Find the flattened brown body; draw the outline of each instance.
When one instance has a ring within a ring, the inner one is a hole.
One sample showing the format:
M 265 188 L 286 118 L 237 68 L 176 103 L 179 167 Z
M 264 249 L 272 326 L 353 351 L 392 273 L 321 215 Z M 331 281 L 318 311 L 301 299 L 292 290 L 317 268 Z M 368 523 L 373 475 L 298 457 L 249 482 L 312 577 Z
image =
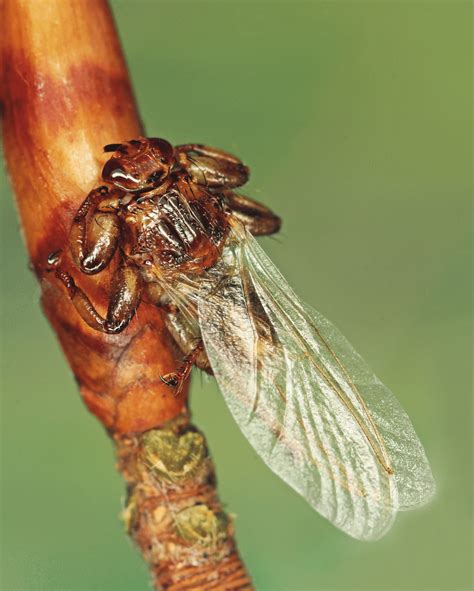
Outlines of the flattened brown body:
M 102 169 L 103 185 L 90 192 L 75 215 L 70 232 L 70 251 L 78 269 L 86 275 L 96 274 L 107 268 L 118 251 L 121 260 L 114 273 L 107 312 L 103 317 L 57 257 L 53 257 L 57 277 L 62 281 L 79 315 L 92 329 L 110 334 L 120 333 L 129 325 L 141 301 L 144 290 L 156 305 L 163 303 L 160 288 L 164 281 L 171 283 L 178 273 L 197 277 L 215 265 L 221 255 L 233 216 L 246 225 L 251 232 L 257 235 L 271 234 L 280 228 L 280 219 L 267 207 L 232 190 L 248 181 L 249 170 L 238 158 L 226 152 L 199 144 L 189 144 L 173 147 L 165 139 L 140 137 L 121 144 L 106 144 L 104 151 L 112 154 Z M 175 371 L 164 373 L 163 382 L 180 390 L 194 364 L 211 371 L 201 340 L 196 342 L 196 335 L 179 328 L 180 319 L 177 309 L 170 309 L 167 323 L 170 333 L 185 356 L 182 365 Z

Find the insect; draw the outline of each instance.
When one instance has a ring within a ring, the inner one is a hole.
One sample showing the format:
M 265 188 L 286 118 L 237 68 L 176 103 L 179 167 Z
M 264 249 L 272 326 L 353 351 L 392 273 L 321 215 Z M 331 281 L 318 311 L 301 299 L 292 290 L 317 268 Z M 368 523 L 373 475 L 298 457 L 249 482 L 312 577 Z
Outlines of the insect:
M 103 185 L 91 191 L 75 215 L 71 229 L 69 246 L 77 268 L 85 274 L 100 273 L 118 252 L 121 261 L 112 283 L 108 313 L 102 318 L 55 254 L 49 258 L 78 312 L 91 328 L 113 334 L 126 329 L 144 296 L 165 310 L 168 330 L 184 354 L 182 365 L 161 377 L 178 394 L 193 365 L 213 374 L 238 425 L 267 465 L 335 525 L 353 537 L 364 540 L 378 539 L 387 532 L 399 510 L 417 507 L 433 497 L 435 486 L 426 455 L 409 419 L 391 392 L 381 383 L 350 344 L 330 322 L 299 299 L 253 237 L 271 234 L 280 229 L 280 219 L 269 208 L 234 191 L 247 182 L 249 171 L 238 158 L 221 150 L 198 144 L 175 146 L 159 138 L 143 138 L 106 146 L 105 151 L 113 154 L 102 170 Z

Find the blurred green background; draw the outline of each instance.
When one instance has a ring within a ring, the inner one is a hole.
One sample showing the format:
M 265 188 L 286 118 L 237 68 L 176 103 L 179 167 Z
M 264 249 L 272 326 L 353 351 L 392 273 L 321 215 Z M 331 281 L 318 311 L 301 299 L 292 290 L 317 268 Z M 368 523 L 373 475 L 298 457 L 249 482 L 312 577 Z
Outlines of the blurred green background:
M 471 4 L 467 2 L 180 2 L 112 1 L 148 135 L 161 135 L 176 143 L 196 141 L 223 147 L 241 156 L 254 170 L 249 192 L 272 207 L 285 219 L 279 239 L 265 239 L 264 246 L 301 296 L 338 325 L 402 402 L 425 446 L 438 483 L 438 496 L 428 508 L 399 517 L 390 535 L 375 544 L 354 541 L 332 527 L 265 467 L 236 428 L 214 382 L 195 374 L 192 391 L 194 422 L 205 431 L 217 466 L 221 497 L 237 519 L 237 540 L 259 591 L 383 590 L 470 590 L 471 527 L 470 326 L 470 210 Z M 113 449 L 102 429 L 82 406 L 71 374 L 38 305 L 39 290 L 29 270 L 7 181 L 3 174 L 1 204 L 2 386 L 2 540 L 1 591 L 137 591 L 148 588 L 147 572 L 137 552 L 131 546 L 118 519 L 124 487 L 114 468 Z

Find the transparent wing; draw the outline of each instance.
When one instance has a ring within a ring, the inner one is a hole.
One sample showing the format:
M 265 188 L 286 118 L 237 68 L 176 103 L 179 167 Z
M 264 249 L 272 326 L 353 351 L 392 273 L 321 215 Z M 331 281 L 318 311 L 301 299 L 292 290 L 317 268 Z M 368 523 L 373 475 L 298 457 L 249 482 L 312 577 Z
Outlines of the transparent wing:
M 434 493 L 434 483 L 424 451 L 409 419 L 393 395 L 378 379 L 344 337 L 324 317 L 301 302 L 253 237 L 237 226 L 220 263 L 210 271 L 198 297 L 199 322 L 205 347 L 216 378 L 234 418 L 255 449 L 271 469 L 303 496 L 315 509 L 345 532 L 358 539 L 370 540 L 379 538 L 389 529 L 398 510 L 424 504 Z

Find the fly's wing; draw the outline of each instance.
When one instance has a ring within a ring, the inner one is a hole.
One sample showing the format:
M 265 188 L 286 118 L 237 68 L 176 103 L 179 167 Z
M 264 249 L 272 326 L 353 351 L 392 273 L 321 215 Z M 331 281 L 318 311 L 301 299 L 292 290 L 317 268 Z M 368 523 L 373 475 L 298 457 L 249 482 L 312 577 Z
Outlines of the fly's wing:
M 434 493 L 434 483 L 423 448 L 408 417 L 392 394 L 378 379 L 339 331 L 322 316 L 302 303 L 251 235 L 237 227 L 219 264 L 209 272 L 198 298 L 199 322 L 205 347 L 218 384 L 238 425 L 267 465 L 306 499 L 316 510 L 349 535 L 362 540 L 373 540 L 382 536 L 390 527 L 398 509 L 410 508 L 425 503 Z

